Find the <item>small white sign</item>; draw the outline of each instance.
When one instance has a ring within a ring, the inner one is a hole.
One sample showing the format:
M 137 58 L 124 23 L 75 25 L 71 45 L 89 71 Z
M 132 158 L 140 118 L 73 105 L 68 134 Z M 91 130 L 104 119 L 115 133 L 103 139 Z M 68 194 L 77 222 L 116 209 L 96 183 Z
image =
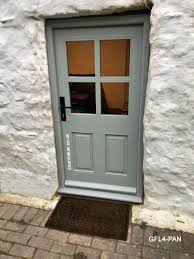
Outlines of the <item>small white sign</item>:
M 71 162 L 71 155 L 70 140 L 70 135 L 68 134 L 65 135 L 66 143 L 66 148 L 67 162 L 67 169 L 70 170 L 72 169 Z
M 181 236 L 161 236 L 163 237 L 157 236 L 149 236 L 149 242 L 181 242 Z

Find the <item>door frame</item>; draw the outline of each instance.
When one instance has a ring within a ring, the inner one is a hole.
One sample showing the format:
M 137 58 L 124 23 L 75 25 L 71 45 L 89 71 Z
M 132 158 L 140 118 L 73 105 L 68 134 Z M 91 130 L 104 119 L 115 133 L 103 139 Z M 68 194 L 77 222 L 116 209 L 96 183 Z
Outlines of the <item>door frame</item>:
M 59 19 L 49 19 L 45 21 L 48 64 L 51 98 L 51 102 L 54 127 L 54 133 L 56 152 L 58 179 L 58 188 L 57 192 L 62 193 L 80 195 L 84 195 L 94 197 L 98 197 L 115 200 L 129 201 L 136 203 L 143 203 L 143 119 L 148 75 L 149 59 L 149 40 L 150 20 L 149 14 L 124 14 L 118 15 L 97 16 Z M 140 104 L 139 127 L 138 156 L 137 189 L 136 196 L 127 194 L 128 195 L 115 193 L 115 196 L 107 192 L 106 195 L 99 191 L 97 196 L 95 190 L 84 190 L 80 188 L 74 188 L 64 187 L 65 177 L 64 164 L 65 164 L 63 147 L 62 144 L 62 130 L 60 113 L 60 109 L 57 78 L 56 63 L 54 44 L 54 31 L 57 29 L 64 29 L 87 28 L 97 27 L 120 26 L 129 26 L 132 25 L 141 25 L 143 29 L 142 55 L 141 70 L 141 89 Z

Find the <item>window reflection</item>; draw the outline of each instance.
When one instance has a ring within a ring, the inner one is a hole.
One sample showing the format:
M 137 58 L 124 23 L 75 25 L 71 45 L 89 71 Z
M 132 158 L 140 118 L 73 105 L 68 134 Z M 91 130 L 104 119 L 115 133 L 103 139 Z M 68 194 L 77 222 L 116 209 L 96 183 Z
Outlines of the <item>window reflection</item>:
M 70 91 L 71 106 L 72 106 L 71 112 L 74 113 L 90 113 L 94 114 L 96 113 L 96 109 L 95 90 L 95 83 L 69 83 Z
M 66 43 L 67 47 L 68 69 L 70 77 L 71 76 L 94 76 L 95 74 L 95 70 L 94 51 L 94 41 L 69 41 Z
M 122 39 L 120 40 L 101 40 L 100 43 L 100 66 L 101 76 L 128 76 L 129 74 L 129 70 L 130 50 L 130 40 L 126 39 Z
M 102 114 L 108 114 L 123 115 L 127 115 L 128 113 L 128 103 L 129 87 L 128 83 L 101 83 L 101 96 L 102 110 Z

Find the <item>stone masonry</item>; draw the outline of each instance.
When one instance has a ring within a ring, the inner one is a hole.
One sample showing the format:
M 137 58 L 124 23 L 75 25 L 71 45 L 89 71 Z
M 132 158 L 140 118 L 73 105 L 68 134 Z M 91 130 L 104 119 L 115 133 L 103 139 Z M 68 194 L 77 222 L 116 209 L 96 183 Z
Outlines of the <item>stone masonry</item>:
M 11 193 L 48 199 L 52 198 L 58 188 L 54 137 L 46 49 L 45 27 L 44 20 L 49 17 L 70 17 L 107 14 L 133 10 L 143 10 L 147 9 L 145 2 L 151 7 L 150 58 L 149 73 L 144 120 L 144 182 L 145 198 L 144 205 L 133 209 L 136 221 L 141 220 L 155 225 L 187 230 L 194 233 L 194 201 L 194 161 L 193 157 L 194 143 L 194 49 L 194 0 L 154 0 L 150 1 L 142 0 L 101 0 L 97 1 L 89 0 L 27 0 L 0 0 L 0 155 L 0 193 Z M 15 252 L 15 248 L 8 249 L 9 243 L 5 249 Z M 33 254 L 33 249 L 29 247 L 29 253 Z

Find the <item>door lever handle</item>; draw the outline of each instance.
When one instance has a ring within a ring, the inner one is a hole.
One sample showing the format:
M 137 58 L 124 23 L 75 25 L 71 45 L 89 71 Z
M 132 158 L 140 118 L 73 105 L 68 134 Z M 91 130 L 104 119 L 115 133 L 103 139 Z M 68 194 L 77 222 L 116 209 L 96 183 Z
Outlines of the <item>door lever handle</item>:
M 61 118 L 62 121 L 66 121 L 66 109 L 70 109 L 73 107 L 69 106 L 65 106 L 65 98 L 64 97 L 60 97 L 60 104 Z

